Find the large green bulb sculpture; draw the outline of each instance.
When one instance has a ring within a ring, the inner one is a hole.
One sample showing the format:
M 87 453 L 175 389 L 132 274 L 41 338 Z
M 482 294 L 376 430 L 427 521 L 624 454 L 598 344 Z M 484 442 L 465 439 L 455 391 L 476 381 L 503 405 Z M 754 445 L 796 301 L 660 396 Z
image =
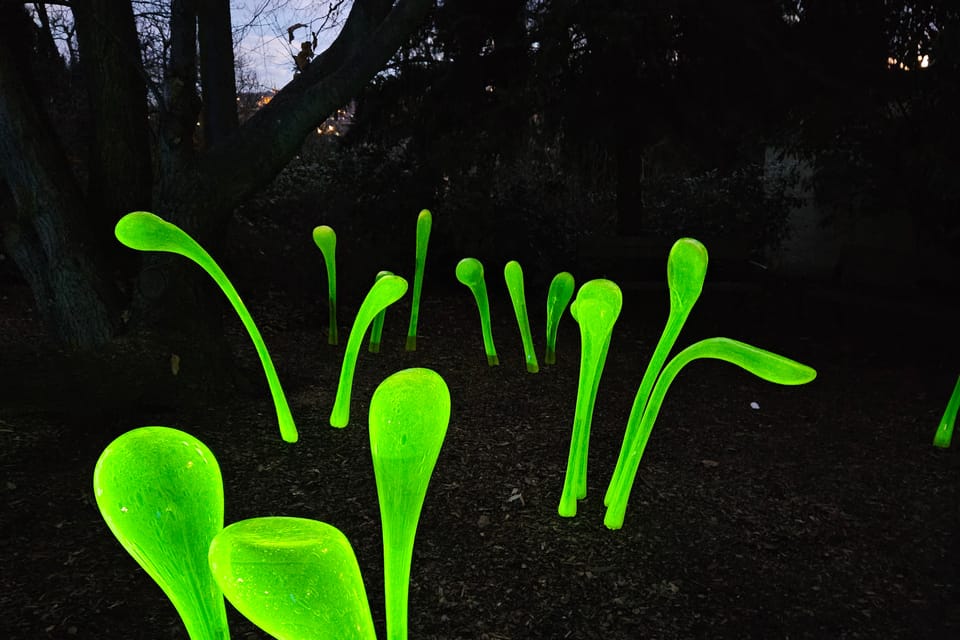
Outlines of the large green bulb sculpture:
M 613 328 L 622 308 L 622 295 L 618 286 L 610 280 L 591 280 L 582 286 L 570 311 L 580 326 L 581 336 L 581 357 L 577 399 L 566 474 L 558 512 L 562 517 L 571 517 L 576 514 L 577 500 L 586 497 L 587 458 L 590 430 L 598 386 L 609 347 Z
M 408 283 L 403 277 L 390 275 L 381 278 L 375 282 L 363 301 L 352 326 L 346 347 L 334 404 L 330 419 L 330 425 L 339 428 L 346 427 L 349 421 L 352 386 L 356 363 L 363 337 L 377 314 L 401 298 L 408 288 Z
M 556 342 L 559 323 L 563 313 L 573 294 L 575 286 L 574 277 L 568 272 L 560 272 L 553 279 L 548 290 L 547 303 L 547 317 L 545 364 L 556 364 Z
M 126 215 L 117 222 L 114 234 L 122 244 L 140 251 L 159 251 L 179 254 L 193 261 L 203 268 L 220 287 L 230 302 L 247 330 L 260 358 L 275 406 L 282 439 L 290 443 L 297 442 L 298 434 L 287 401 L 266 346 L 253 320 L 235 289 L 223 271 L 208 253 L 191 237 L 177 226 L 149 212 L 134 212 Z
M 163 590 L 178 612 L 192 640 L 223 640 L 229 637 L 223 597 L 207 566 L 207 550 L 214 537 L 223 528 L 223 486 L 219 467 L 215 458 L 204 444 L 185 432 L 165 427 L 151 426 L 133 430 L 119 437 L 106 447 L 96 464 L 93 481 L 96 502 L 106 523 L 123 546 Z
M 479 260 L 471 257 L 467 257 L 459 261 L 455 270 L 457 280 L 469 288 L 475 298 L 480 317 L 482 334 L 487 360 L 489 366 L 497 366 L 499 362 L 492 335 L 490 312 L 487 291 L 485 283 L 483 266 Z
M 323 257 L 327 273 L 329 321 L 328 343 L 332 345 L 338 345 L 337 317 L 336 310 L 336 260 L 335 256 L 336 242 L 336 235 L 332 227 L 322 225 L 314 228 L 311 234 L 316 245 L 320 250 Z
M 702 291 L 708 264 L 708 254 L 704 245 L 693 238 L 681 238 L 675 242 L 668 256 L 667 278 L 670 300 L 670 309 L 665 327 L 645 371 L 631 411 L 631 416 L 637 416 L 637 421 L 629 421 L 613 477 L 610 483 L 611 488 L 620 483 L 620 475 L 624 467 L 624 460 L 629 449 L 638 438 L 635 430 L 644 411 L 656 380 L 680 332 Z M 609 488 L 604 499 L 604 504 L 609 504 L 610 494 Z M 633 432 L 629 425 L 634 425 Z
M 618 529 L 622 527 L 628 500 L 638 467 L 667 390 L 676 376 L 685 365 L 698 358 L 710 358 L 722 360 L 732 363 L 767 381 L 785 385 L 800 385 L 812 381 L 816 376 L 816 371 L 810 367 L 784 357 L 732 339 L 717 337 L 699 341 L 681 351 L 666 366 L 658 379 L 642 416 L 633 411 L 628 419 L 627 433 L 637 433 L 637 437 L 624 445 L 628 445 L 617 485 L 612 481 L 607 493 L 609 498 L 604 523 L 609 529 Z
M 424 208 L 418 215 L 416 235 L 415 266 L 414 282 L 411 305 L 411 312 L 406 344 L 406 351 L 416 351 L 417 330 L 419 309 L 428 243 L 432 225 L 432 213 Z
M 360 570 L 350 543 L 340 530 L 328 524 L 314 520 L 290 517 L 262 517 L 240 521 L 225 528 L 214 538 L 209 548 L 209 567 L 220 588 L 237 610 L 262 629 L 279 640 L 375 640 L 375 631 Z
M 513 259 L 504 266 L 504 276 L 519 328 L 525 355 L 527 371 L 531 373 L 539 372 L 539 367 L 532 339 L 526 305 L 523 274 L 520 264 Z
M 386 308 L 384 308 L 376 315 L 371 325 L 370 338 L 368 348 L 369 352 L 374 353 L 379 353 L 382 339 L 383 328 L 385 320 Z M 386 276 L 395 275 L 390 271 L 384 270 L 377 273 L 375 277 L 375 283 Z
M 451 408 L 449 391 L 442 377 L 431 369 L 413 368 L 400 371 L 388 377 L 378 386 L 370 402 L 369 419 L 369 435 L 382 521 L 387 636 L 389 640 L 405 640 L 407 636 L 408 594 L 410 570 L 415 534 L 426 491 L 447 430 Z
M 960 408 L 960 376 L 958 379 L 936 432 L 934 440 L 934 445 L 941 448 L 948 448 L 951 443 L 954 428 L 958 412 Z

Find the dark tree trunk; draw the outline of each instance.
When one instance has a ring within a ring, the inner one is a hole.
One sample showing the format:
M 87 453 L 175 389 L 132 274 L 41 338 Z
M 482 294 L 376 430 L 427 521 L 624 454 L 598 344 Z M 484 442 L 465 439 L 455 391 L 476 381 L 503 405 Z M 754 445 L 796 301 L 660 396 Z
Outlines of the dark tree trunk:
M 238 124 L 234 59 L 231 27 L 230 0 L 198 0 L 198 12 L 200 69 L 203 96 L 202 125 L 203 142 L 205 146 L 214 146 L 236 131 Z

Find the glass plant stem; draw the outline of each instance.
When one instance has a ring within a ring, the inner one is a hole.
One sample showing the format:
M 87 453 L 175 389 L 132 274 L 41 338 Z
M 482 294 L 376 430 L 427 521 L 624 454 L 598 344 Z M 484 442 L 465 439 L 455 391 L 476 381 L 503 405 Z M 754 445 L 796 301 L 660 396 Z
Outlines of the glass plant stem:
M 339 428 L 346 427 L 349 421 L 352 385 L 359 349 L 364 336 L 375 316 L 381 311 L 401 298 L 408 288 L 407 280 L 399 276 L 392 275 L 383 277 L 375 282 L 363 301 L 352 326 L 345 351 L 335 400 L 330 419 L 330 425 Z
M 206 251 L 191 237 L 177 226 L 149 212 L 132 212 L 120 219 L 115 228 L 115 235 L 122 244 L 139 251 L 159 251 L 179 254 L 197 263 L 217 283 L 228 299 L 248 332 L 261 361 L 275 406 L 282 439 L 290 443 L 297 442 L 298 434 L 289 407 L 268 351 L 258 329 L 236 290 L 220 267 Z
M 934 445 L 941 448 L 946 448 L 950 446 L 957 415 L 960 408 L 960 376 L 958 379 L 936 432 L 934 440 Z
M 386 307 L 377 314 L 372 323 L 368 348 L 369 352 L 374 353 L 379 353 L 382 339 L 382 335 L 385 319 Z M 377 273 L 375 279 L 375 283 L 384 277 L 390 275 L 394 275 L 391 271 L 384 270 Z
M 336 241 L 336 234 L 332 228 L 325 225 L 314 227 L 312 234 L 313 240 L 322 253 L 327 273 L 328 291 L 329 324 L 328 337 L 328 343 L 333 346 L 338 344 L 337 316 L 336 309 L 336 261 L 335 257 Z
M 670 310 L 665 327 L 646 369 L 632 407 L 617 463 L 603 502 L 609 504 L 611 489 L 619 483 L 627 453 L 635 444 L 637 433 L 629 425 L 638 425 L 646 407 L 655 382 L 679 334 L 702 291 L 708 263 L 708 253 L 703 244 L 693 238 L 680 238 L 672 247 L 668 257 L 667 278 L 670 297 Z
M 418 214 L 416 238 L 415 269 L 410 320 L 406 343 L 406 351 L 412 351 L 416 350 L 417 331 L 419 310 L 428 244 L 432 225 L 432 213 L 425 209 Z
M 573 276 L 568 272 L 560 272 L 552 280 L 548 291 L 547 302 L 547 313 L 546 348 L 544 360 L 546 365 L 555 364 L 556 360 L 556 340 L 560 320 L 574 292 L 575 284 Z
M 450 395 L 446 384 L 440 375 L 430 369 L 414 368 L 400 371 L 388 377 L 378 386 L 370 402 L 369 419 L 369 434 L 382 522 L 387 636 L 389 640 L 407 640 L 409 578 L 416 529 L 429 482 L 445 437 L 450 415 Z
M 475 298 L 480 317 L 483 341 L 489 367 L 496 366 L 499 362 L 492 335 L 490 312 L 487 291 L 485 283 L 483 266 L 478 259 L 468 257 L 461 260 L 457 265 L 455 271 L 458 281 L 468 287 Z
M 686 364 L 698 358 L 712 358 L 732 363 L 769 382 L 786 385 L 799 385 L 812 381 L 816 376 L 816 371 L 807 366 L 779 355 L 729 338 L 715 337 L 697 342 L 683 350 L 668 363 L 657 381 L 646 409 L 641 418 L 632 413 L 629 420 L 638 422 L 638 437 L 634 445 L 627 453 L 624 470 L 618 485 L 612 486 L 604 522 L 609 529 L 620 529 L 623 524 L 626 507 L 638 467 L 666 393 L 675 377 Z M 628 430 L 634 425 L 628 424 Z
M 504 266 L 504 276 L 518 324 L 524 349 L 527 371 L 531 373 L 536 373 L 540 370 L 538 363 L 532 339 L 526 305 L 523 275 L 520 264 L 516 260 L 511 260 Z

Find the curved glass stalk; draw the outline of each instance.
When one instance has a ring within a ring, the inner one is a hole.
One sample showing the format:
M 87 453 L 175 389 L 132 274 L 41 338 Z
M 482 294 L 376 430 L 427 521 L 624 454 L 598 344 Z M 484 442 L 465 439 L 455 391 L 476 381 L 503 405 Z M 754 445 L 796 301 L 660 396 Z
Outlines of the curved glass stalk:
M 385 319 L 386 307 L 377 314 L 372 323 L 368 348 L 369 352 L 374 353 L 379 353 L 382 339 L 382 335 Z M 383 270 L 378 272 L 375 278 L 375 283 L 384 277 L 390 275 L 394 275 L 391 271 Z
M 336 242 L 336 234 L 332 228 L 325 225 L 314 227 L 311 235 L 316 245 L 320 250 L 323 257 L 327 273 L 328 291 L 329 326 L 328 335 L 328 343 L 332 345 L 338 345 L 336 286 L 336 260 L 335 256 Z
M 406 344 L 406 351 L 416 350 L 417 330 L 419 313 L 419 309 L 428 243 L 432 225 L 432 213 L 425 209 L 419 213 L 417 223 L 414 283 L 412 296 L 410 320 Z
M 485 283 L 483 266 L 478 259 L 468 257 L 459 261 L 455 271 L 457 280 L 469 288 L 475 298 L 479 312 L 484 346 L 489 366 L 497 366 L 499 362 L 492 335 L 489 302 Z
M 950 446 L 957 415 L 960 408 L 960 376 L 958 379 L 936 432 L 934 440 L 934 445 L 941 448 L 946 448 Z
M 556 364 L 556 342 L 559 323 L 563 313 L 573 294 L 575 286 L 574 277 L 568 272 L 560 272 L 552 280 L 548 291 L 547 302 L 547 319 L 545 364 Z
M 536 373 L 540 370 L 538 363 L 532 339 L 526 305 L 523 274 L 520 264 L 516 260 L 511 260 L 504 266 L 504 276 L 519 327 L 525 355 L 527 371 L 531 373 Z

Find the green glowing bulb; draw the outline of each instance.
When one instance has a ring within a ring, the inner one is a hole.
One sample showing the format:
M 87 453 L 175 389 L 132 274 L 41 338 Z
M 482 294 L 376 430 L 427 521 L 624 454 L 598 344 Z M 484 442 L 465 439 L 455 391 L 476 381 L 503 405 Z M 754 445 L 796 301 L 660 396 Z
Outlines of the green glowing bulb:
M 114 234 L 122 244 L 139 251 L 159 251 L 179 254 L 193 261 L 203 268 L 220 287 L 232 305 L 247 330 L 261 360 L 275 406 L 282 439 L 292 443 L 297 441 L 298 434 L 277 374 L 265 344 L 253 320 L 235 289 L 219 266 L 207 252 L 191 237 L 178 227 L 149 212 L 134 212 L 126 215 L 117 222 Z
M 955 423 L 960 405 L 960 378 L 959 376 L 957 382 L 948 403 L 934 438 L 934 445 L 941 448 L 946 448 L 950 446 Z
M 369 413 L 369 435 L 382 521 L 387 634 L 388 640 L 405 640 L 407 636 L 407 610 L 410 569 L 415 534 L 426 491 L 447 430 L 451 408 L 449 391 L 442 377 L 434 371 L 423 368 L 413 368 L 400 371 L 386 378 L 377 388 L 371 399 Z
M 622 308 L 622 295 L 618 286 L 610 280 L 590 280 L 582 286 L 570 311 L 580 326 L 581 336 L 581 357 L 577 399 L 567 469 L 558 514 L 564 517 L 571 517 L 576 514 L 577 500 L 586 497 L 587 456 L 590 430 L 597 391 L 611 339 L 613 328 Z
M 316 640 L 320 639 L 375 640 L 375 631 L 360 570 L 350 543 L 340 530 L 328 524 L 314 520 L 289 517 L 263 517 L 240 521 L 225 528 L 215 537 L 209 548 L 209 568 L 226 596 L 239 612 L 272 636 L 281 640 Z
M 681 238 L 675 242 L 668 256 L 667 277 L 670 300 L 670 309 L 665 327 L 644 374 L 631 411 L 631 416 L 636 415 L 638 420 L 643 413 L 657 378 L 680 332 L 702 291 L 708 264 L 708 254 L 704 245 L 693 238 Z M 634 446 L 637 436 L 636 430 L 637 421 L 629 421 L 610 487 L 619 484 L 625 457 L 630 448 Z M 611 495 L 609 488 L 603 500 L 608 505 Z
M 336 260 L 335 256 L 336 242 L 336 234 L 332 228 L 325 225 L 314 227 L 312 234 L 313 240 L 322 253 L 327 273 L 329 321 L 328 343 L 332 345 L 338 345 L 337 315 L 336 310 Z
M 410 321 L 406 343 L 406 351 L 416 351 L 417 330 L 419 309 L 428 243 L 432 225 L 432 213 L 425 209 L 418 214 L 416 237 L 415 271 L 412 297 Z
M 559 323 L 563 313 L 573 294 L 575 286 L 575 282 L 572 274 L 565 272 L 560 272 L 553 279 L 548 290 L 547 303 L 547 323 L 545 364 L 556 364 L 556 342 Z
M 122 435 L 106 447 L 95 466 L 93 482 L 96 502 L 107 525 L 123 546 L 163 590 L 178 612 L 192 640 L 216 640 L 229 638 L 223 597 L 207 566 L 207 550 L 210 543 L 223 526 L 223 486 L 218 464 L 210 450 L 196 438 L 179 430 L 157 426 L 134 429 Z
M 539 368 L 533 344 L 526 306 L 523 275 L 520 264 L 516 261 L 509 261 L 504 267 L 504 276 L 518 323 L 525 354 L 527 371 L 533 373 L 539 372 Z
M 386 309 L 384 307 L 375 317 L 372 324 L 368 350 L 372 353 L 379 353 L 382 339 L 382 335 L 385 318 Z M 395 275 L 390 271 L 383 270 L 377 273 L 375 278 L 375 282 L 388 275 Z
M 479 310 L 483 340 L 489 366 L 499 365 L 499 361 L 493 340 L 492 333 L 489 304 L 484 276 L 484 270 L 480 261 L 471 257 L 462 259 L 457 265 L 455 271 L 457 280 L 469 288 L 475 299 Z
M 671 383 L 684 366 L 695 359 L 712 358 L 732 363 L 767 381 L 784 385 L 800 385 L 812 381 L 816 376 L 816 371 L 810 367 L 787 358 L 732 339 L 716 337 L 700 341 L 684 349 L 667 364 L 657 381 L 642 417 L 633 411 L 630 415 L 627 430 L 636 430 L 639 436 L 627 452 L 619 484 L 614 486 L 612 481 L 607 493 L 610 497 L 604 523 L 610 529 L 622 528 L 627 503 L 639 464 L 664 398 Z
M 352 326 L 346 348 L 334 404 L 330 419 L 330 425 L 339 428 L 346 427 L 349 421 L 352 386 L 356 363 L 361 343 L 368 328 L 377 314 L 388 306 L 401 298 L 409 287 L 407 281 L 400 276 L 390 275 L 381 278 L 375 282 L 363 301 Z

